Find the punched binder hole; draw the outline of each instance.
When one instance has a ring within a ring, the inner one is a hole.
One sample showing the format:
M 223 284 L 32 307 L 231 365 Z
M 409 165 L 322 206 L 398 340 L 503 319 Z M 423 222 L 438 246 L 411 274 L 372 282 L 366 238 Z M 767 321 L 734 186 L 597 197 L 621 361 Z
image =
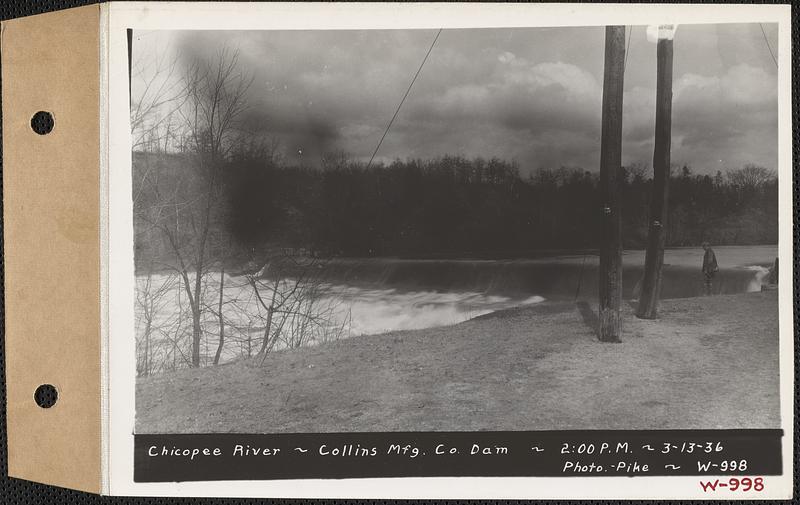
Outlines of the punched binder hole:
M 31 119 L 31 127 L 33 131 L 40 135 L 44 135 L 48 134 L 53 130 L 54 124 L 54 119 L 51 113 L 44 111 L 37 111 Z
M 34 394 L 34 399 L 37 405 L 43 408 L 49 408 L 56 404 L 58 396 L 57 390 L 53 385 L 47 384 L 41 384 L 36 390 Z

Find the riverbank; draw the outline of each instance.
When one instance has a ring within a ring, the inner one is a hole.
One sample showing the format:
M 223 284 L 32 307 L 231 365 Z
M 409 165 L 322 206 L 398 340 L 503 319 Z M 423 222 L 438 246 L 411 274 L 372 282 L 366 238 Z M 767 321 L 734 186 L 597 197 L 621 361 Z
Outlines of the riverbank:
M 136 433 L 432 431 L 611 429 L 779 428 L 778 301 L 777 291 L 662 301 L 659 321 L 636 320 L 632 307 L 625 305 L 623 344 L 600 344 L 594 336 L 596 307 L 583 303 L 548 303 L 496 312 L 451 326 L 356 337 L 324 345 L 270 354 L 261 365 L 253 360 L 138 379 L 136 394 Z

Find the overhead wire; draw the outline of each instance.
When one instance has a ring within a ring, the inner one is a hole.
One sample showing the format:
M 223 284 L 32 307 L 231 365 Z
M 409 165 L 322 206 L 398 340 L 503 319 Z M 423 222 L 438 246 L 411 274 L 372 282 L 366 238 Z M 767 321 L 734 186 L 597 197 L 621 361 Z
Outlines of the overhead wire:
M 373 152 L 367 165 L 368 170 L 371 166 L 373 161 L 388 132 L 397 116 L 402 106 L 409 94 L 422 69 L 425 64 L 435 45 L 443 29 L 440 28 L 437 33 L 407 89 L 396 109 L 383 134 L 374 151 Z
M 623 64 L 623 77 L 626 68 L 629 51 L 633 26 L 632 25 L 629 27 L 628 34 L 628 38 L 626 46 L 625 56 Z
M 778 63 L 767 37 L 764 29 L 762 23 L 759 23 L 759 26 L 764 39 L 765 43 L 775 65 L 776 69 L 778 68 Z

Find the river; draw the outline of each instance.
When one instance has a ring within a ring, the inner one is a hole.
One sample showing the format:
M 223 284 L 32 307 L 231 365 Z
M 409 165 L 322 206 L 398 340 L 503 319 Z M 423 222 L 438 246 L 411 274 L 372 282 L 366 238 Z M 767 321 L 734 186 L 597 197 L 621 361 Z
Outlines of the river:
M 294 319 L 283 326 L 286 337 L 277 341 L 274 349 L 312 344 L 331 339 L 453 324 L 499 310 L 549 301 L 597 300 L 598 256 L 577 254 L 533 259 L 501 260 L 427 260 L 383 258 L 377 259 L 337 259 L 326 263 L 309 298 L 313 297 L 313 306 L 307 306 L 308 301 L 298 302 L 292 311 L 321 315 L 317 320 L 325 322 L 310 330 L 307 325 L 303 331 L 310 332 L 305 340 L 292 335 L 292 328 L 303 326 Z M 226 276 L 223 312 L 228 343 L 223 351 L 222 361 L 255 354 L 263 337 L 270 290 L 261 290 L 262 305 L 245 276 Z M 169 359 L 176 363 L 184 359 L 176 351 L 190 335 L 191 318 L 186 316 L 187 302 L 177 278 L 154 274 L 150 278 L 149 292 L 158 294 L 149 298 L 152 319 L 149 348 L 151 353 L 163 353 L 158 362 Z M 764 277 L 777 256 L 777 246 L 725 246 L 714 248 L 720 269 L 714 283 L 715 294 L 728 294 L 759 290 Z M 665 251 L 662 298 L 698 297 L 703 294 L 703 277 L 700 271 L 703 255 L 701 248 L 676 248 Z M 219 299 L 219 273 L 210 273 L 203 298 L 207 307 L 204 317 L 203 360 L 208 361 L 213 357 L 219 332 L 219 321 L 214 313 Z M 623 255 L 623 298 L 635 300 L 637 284 L 643 273 L 644 251 L 626 251 Z M 137 278 L 137 349 L 141 349 L 146 326 L 146 276 Z M 281 290 L 290 291 L 293 280 L 281 281 Z

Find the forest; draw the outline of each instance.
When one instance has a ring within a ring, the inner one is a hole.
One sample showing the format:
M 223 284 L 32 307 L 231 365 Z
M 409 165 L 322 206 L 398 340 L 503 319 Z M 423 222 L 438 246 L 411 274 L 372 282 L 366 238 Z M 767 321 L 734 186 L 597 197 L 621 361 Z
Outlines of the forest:
M 503 258 L 532 256 L 555 251 L 595 249 L 599 240 L 599 194 L 597 173 L 577 168 L 537 169 L 525 176 L 517 163 L 502 160 L 446 156 L 430 160 L 396 160 L 390 164 L 377 163 L 369 167 L 341 153 L 325 157 L 319 167 L 290 165 L 272 156 L 244 151 L 231 156 L 217 172 L 219 179 L 211 235 L 224 238 L 228 258 L 256 257 L 274 246 L 303 250 L 316 257 Z M 752 165 L 710 175 L 695 174 L 689 166 L 673 167 L 669 188 L 668 246 L 696 246 L 705 240 L 717 245 L 777 244 L 778 223 L 777 180 L 774 171 Z M 145 184 L 138 188 L 139 202 L 158 200 L 158 195 L 141 193 L 156 189 L 162 193 L 186 192 L 181 198 L 189 201 L 205 187 L 199 180 L 191 155 L 134 152 L 134 181 L 142 181 L 149 174 L 159 173 L 158 185 Z M 649 194 L 652 182 L 646 166 L 637 164 L 621 168 L 624 248 L 641 249 L 646 243 Z M 170 252 L 159 235 L 137 241 L 137 266 L 147 264 Z

